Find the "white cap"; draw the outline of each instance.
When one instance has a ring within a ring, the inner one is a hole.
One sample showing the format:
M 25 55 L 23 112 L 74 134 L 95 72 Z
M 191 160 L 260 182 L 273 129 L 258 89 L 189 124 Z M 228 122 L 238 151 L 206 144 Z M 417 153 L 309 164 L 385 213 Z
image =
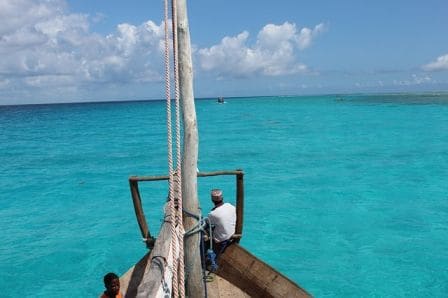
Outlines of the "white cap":
M 213 202 L 217 203 L 223 200 L 223 194 L 222 190 L 218 189 L 213 189 L 211 192 L 211 198 Z

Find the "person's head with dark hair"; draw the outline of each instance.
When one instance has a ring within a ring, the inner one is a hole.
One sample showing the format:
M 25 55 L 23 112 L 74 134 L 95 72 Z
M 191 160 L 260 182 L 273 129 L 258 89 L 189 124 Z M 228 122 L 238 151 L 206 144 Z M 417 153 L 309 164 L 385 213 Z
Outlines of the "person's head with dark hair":
M 115 273 L 109 272 L 111 273 L 107 273 L 104 277 L 104 285 L 106 289 L 104 293 L 107 297 L 111 297 L 115 298 L 116 296 L 120 294 L 120 283 L 119 278 Z

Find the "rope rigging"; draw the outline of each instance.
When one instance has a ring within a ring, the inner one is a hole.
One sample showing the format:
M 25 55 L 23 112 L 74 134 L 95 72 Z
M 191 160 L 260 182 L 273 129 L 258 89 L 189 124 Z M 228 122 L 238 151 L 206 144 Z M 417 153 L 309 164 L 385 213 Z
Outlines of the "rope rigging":
M 169 207 L 171 226 L 171 248 L 173 252 L 172 279 L 174 297 L 185 297 L 184 256 L 184 243 L 183 245 L 184 234 L 182 208 L 182 183 L 181 150 L 180 105 L 179 79 L 178 70 L 177 37 L 177 25 L 176 0 L 171 0 L 171 18 L 173 62 L 175 105 L 175 114 L 176 168 L 174 171 L 173 160 L 173 148 L 171 97 L 171 82 L 169 46 L 170 41 L 169 34 L 169 0 L 164 0 L 164 7 L 165 51 L 165 90 L 167 106 L 167 146 L 169 181 Z
M 185 298 L 185 272 L 188 272 L 188 268 L 185 268 L 184 259 L 184 238 L 196 233 L 204 234 L 208 219 L 198 215 L 193 214 L 183 209 L 182 184 L 181 129 L 180 95 L 179 80 L 178 51 L 177 16 L 177 0 L 164 0 L 164 12 L 165 78 L 165 86 L 167 122 L 167 148 L 169 183 L 169 201 L 168 205 L 171 237 L 170 254 L 173 259 L 171 265 L 167 264 L 172 274 L 172 296 Z M 212 237 L 210 224 L 208 224 L 210 231 L 210 248 L 207 252 L 202 254 L 205 272 L 205 258 L 211 263 L 211 271 L 217 270 L 216 259 L 212 247 Z M 173 139 L 171 95 L 172 90 L 171 83 L 172 79 L 174 84 L 175 120 L 175 152 L 176 150 L 175 163 L 173 156 Z M 169 2 L 171 2 L 171 19 L 172 41 L 173 65 L 173 78 L 171 78 L 170 63 L 169 8 Z M 195 218 L 197 222 L 196 226 L 185 232 L 183 224 L 183 211 L 187 216 Z M 205 283 L 209 278 L 204 271 L 203 277 Z M 203 236 L 199 238 L 203 247 Z

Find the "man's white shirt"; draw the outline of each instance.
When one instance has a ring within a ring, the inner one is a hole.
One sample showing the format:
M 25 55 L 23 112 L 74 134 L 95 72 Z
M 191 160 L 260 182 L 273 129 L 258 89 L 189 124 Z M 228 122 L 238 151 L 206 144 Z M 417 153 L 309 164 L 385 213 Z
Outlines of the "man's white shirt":
M 224 204 L 216 208 L 209 213 L 208 217 L 211 224 L 215 227 L 213 233 L 213 238 L 216 242 L 220 242 L 224 241 L 228 239 L 235 233 L 236 219 L 236 210 L 234 206 L 229 203 L 224 203 Z

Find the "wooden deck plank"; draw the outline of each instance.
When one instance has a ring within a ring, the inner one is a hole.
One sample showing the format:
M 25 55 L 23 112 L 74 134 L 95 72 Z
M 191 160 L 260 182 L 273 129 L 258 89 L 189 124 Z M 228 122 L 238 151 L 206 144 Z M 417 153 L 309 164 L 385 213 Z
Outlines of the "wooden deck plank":
M 240 289 L 233 285 L 223 278 L 219 276 L 213 274 L 213 281 L 207 283 L 207 293 L 209 298 L 224 298 L 228 297 L 243 298 L 247 298 L 252 297 Z

